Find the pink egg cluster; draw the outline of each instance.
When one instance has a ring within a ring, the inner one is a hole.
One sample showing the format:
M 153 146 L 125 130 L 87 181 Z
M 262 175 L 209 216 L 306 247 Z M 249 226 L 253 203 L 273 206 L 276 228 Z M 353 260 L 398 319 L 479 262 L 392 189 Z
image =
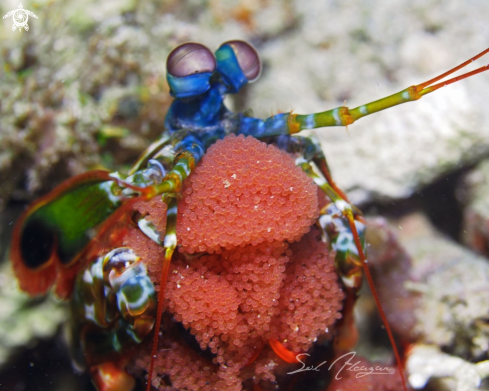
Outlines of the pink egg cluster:
M 304 236 L 300 242 L 292 244 L 290 248 L 293 254 L 292 261 L 287 269 L 283 287 L 280 293 L 280 312 L 279 319 L 278 340 L 287 340 L 287 346 L 294 352 L 306 352 L 320 335 L 325 333 L 327 328 L 333 325 L 336 320 L 341 318 L 342 300 L 343 294 L 337 282 L 337 276 L 326 246 L 319 238 L 319 233 L 315 228 L 311 233 Z
M 231 136 L 211 147 L 194 174 L 188 178 L 177 217 L 177 238 L 182 250 L 174 254 L 165 292 L 165 312 L 159 351 L 154 367 L 158 375 L 152 383 L 160 390 L 241 390 L 247 384 L 275 381 L 278 368 L 287 366 L 270 347 L 269 339 L 279 340 L 290 351 L 300 353 L 310 349 L 319 336 L 326 333 L 340 317 L 343 297 L 331 257 L 316 228 L 310 229 L 318 214 L 317 188 L 301 170 L 297 169 L 288 155 L 255 139 Z M 134 227 L 127 234 L 125 243 L 144 259 L 158 290 L 163 249 Z M 135 208 L 164 234 L 166 207 L 159 199 L 137 204 Z M 133 371 L 148 368 L 150 359 L 147 351 L 141 351 L 134 363 Z M 185 328 L 196 346 L 192 347 L 177 324 Z M 198 355 L 205 350 L 207 357 Z
M 169 309 L 183 325 L 197 331 L 196 338 L 203 350 L 210 346 L 213 353 L 217 353 L 215 335 L 229 335 L 228 343 L 238 348 L 245 346 L 247 340 L 259 337 L 269 338 L 276 334 L 276 330 L 271 330 L 272 318 L 279 314 L 279 299 L 285 271 L 290 258 L 285 254 L 288 244 L 281 242 L 274 242 L 255 246 L 238 247 L 233 251 L 224 250 L 221 254 L 204 255 L 190 264 L 182 262 L 175 262 L 167 287 L 169 302 Z M 243 357 L 250 353 L 243 351 Z
M 199 252 L 219 252 L 223 248 L 230 248 L 250 243 L 254 245 L 268 241 L 294 241 L 299 239 L 307 232 L 318 216 L 317 188 L 312 181 L 300 168 L 295 166 L 293 159 L 288 155 L 272 145 L 268 145 L 252 137 L 237 136 L 233 135 L 218 141 L 210 147 L 192 176 L 188 178 L 190 182 L 184 191 L 184 197 L 179 206 L 179 216 L 177 226 L 177 235 L 182 246 L 180 250 L 188 253 Z
M 277 362 L 282 362 L 267 346 L 269 339 L 281 340 L 290 351 L 301 352 L 307 351 L 321 334 L 339 318 L 343 296 L 338 284 L 333 264 L 324 243 L 319 241 L 318 231 L 314 229 L 299 242 L 289 246 L 285 241 L 239 247 L 231 251 L 225 249 L 219 254 L 206 254 L 191 262 L 181 255 L 173 262 L 167 284 L 165 307 L 174 319 L 190 331 L 202 350 L 208 350 L 215 356 L 211 363 L 198 356 L 192 361 L 174 360 L 173 356 L 182 350 L 187 357 L 195 357 L 187 351 L 193 350 L 178 338 L 172 340 L 174 348 L 162 351 L 156 363 L 156 370 L 161 375 L 165 374 L 170 377 L 172 384 L 182 382 L 184 378 L 193 379 L 194 388 L 181 388 L 191 390 L 212 389 L 241 390 L 243 381 L 248 377 L 258 380 L 275 380 L 274 372 Z M 158 259 L 158 246 L 135 229 L 127 238 L 127 244 L 145 259 Z M 184 369 L 187 365 L 212 368 L 208 371 L 200 370 L 195 378 Z M 153 280 L 159 277 L 159 268 L 148 267 Z M 198 385 L 201 378 L 211 385 L 207 388 Z M 253 357 L 264 349 L 259 360 L 253 361 Z M 248 376 L 242 371 L 249 363 Z

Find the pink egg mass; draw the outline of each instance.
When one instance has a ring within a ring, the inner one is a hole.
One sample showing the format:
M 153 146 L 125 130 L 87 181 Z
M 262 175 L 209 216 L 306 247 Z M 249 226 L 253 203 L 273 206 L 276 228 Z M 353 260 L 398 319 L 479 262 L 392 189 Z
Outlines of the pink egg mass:
M 270 347 L 269 340 L 276 340 L 293 353 L 307 352 L 319 338 L 327 332 L 341 316 L 343 295 L 333 263 L 333 258 L 314 224 L 319 215 L 317 187 L 301 169 L 295 166 L 293 158 L 277 148 L 250 137 L 229 136 L 211 146 L 195 171 L 184 184 L 184 198 L 179 204 L 177 223 L 178 252 L 174 255 L 165 292 L 165 312 L 163 319 L 153 385 L 160 390 L 231 390 L 252 389 L 254 383 L 266 388 L 279 376 L 287 376 L 283 370 L 290 367 Z M 145 260 L 150 275 L 158 291 L 163 249 L 134 227 L 126 234 L 125 243 Z M 135 208 L 164 234 L 166 221 L 166 205 L 159 199 L 137 203 Z M 149 348 L 139 353 L 130 370 L 136 372 L 148 369 L 150 359 Z

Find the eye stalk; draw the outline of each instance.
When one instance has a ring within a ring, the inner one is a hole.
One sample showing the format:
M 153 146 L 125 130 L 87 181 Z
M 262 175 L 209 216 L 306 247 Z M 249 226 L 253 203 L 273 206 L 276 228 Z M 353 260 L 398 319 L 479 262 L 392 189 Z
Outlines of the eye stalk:
M 231 92 L 237 92 L 247 83 L 257 80 L 261 72 L 261 61 L 257 51 L 252 45 L 244 41 L 238 40 L 224 42 L 215 53 L 217 61 L 217 69 L 228 86 Z
M 169 54 L 166 65 L 167 71 L 167 80 L 170 87 L 170 91 L 171 95 L 177 98 L 182 98 L 196 96 L 206 92 L 210 87 L 209 81 L 216 68 L 216 60 L 212 52 L 205 46 L 197 43 L 189 42 L 178 46 Z

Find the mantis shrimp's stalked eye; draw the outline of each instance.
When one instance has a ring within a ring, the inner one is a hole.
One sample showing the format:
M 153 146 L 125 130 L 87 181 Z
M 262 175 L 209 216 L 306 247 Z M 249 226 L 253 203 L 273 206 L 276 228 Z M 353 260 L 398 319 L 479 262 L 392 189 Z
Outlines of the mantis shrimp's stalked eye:
M 260 75 L 261 71 L 261 61 L 259 56 L 255 48 L 250 44 L 244 41 L 236 40 L 224 42 L 221 46 L 228 45 L 232 48 L 236 56 L 239 65 L 244 74 L 250 83 L 257 80 Z
M 261 72 L 261 63 L 259 55 L 253 46 L 246 42 L 238 40 L 232 40 L 222 44 L 216 52 L 217 66 L 218 71 L 230 88 L 230 92 L 236 92 L 240 90 L 242 86 L 249 82 L 257 80 Z
M 190 97 L 199 95 L 207 91 L 210 87 L 209 80 L 216 67 L 216 60 L 213 54 L 208 48 L 201 44 L 189 42 L 176 47 L 169 55 L 167 61 L 167 79 L 173 96 L 180 98 Z

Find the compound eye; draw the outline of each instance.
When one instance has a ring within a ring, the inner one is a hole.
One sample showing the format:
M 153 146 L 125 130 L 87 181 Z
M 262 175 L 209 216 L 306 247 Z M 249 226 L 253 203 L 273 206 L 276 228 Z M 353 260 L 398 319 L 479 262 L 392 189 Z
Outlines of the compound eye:
M 220 46 L 228 45 L 232 48 L 235 54 L 240 67 L 249 82 L 255 81 L 260 75 L 261 71 L 261 61 L 258 53 L 254 47 L 250 44 L 244 41 L 238 40 L 232 40 L 224 43 Z
M 216 61 L 213 53 L 206 46 L 196 43 L 190 42 L 177 46 L 169 55 L 167 61 L 167 72 L 175 77 L 185 77 L 194 74 L 209 72 L 213 73 L 216 67 Z

